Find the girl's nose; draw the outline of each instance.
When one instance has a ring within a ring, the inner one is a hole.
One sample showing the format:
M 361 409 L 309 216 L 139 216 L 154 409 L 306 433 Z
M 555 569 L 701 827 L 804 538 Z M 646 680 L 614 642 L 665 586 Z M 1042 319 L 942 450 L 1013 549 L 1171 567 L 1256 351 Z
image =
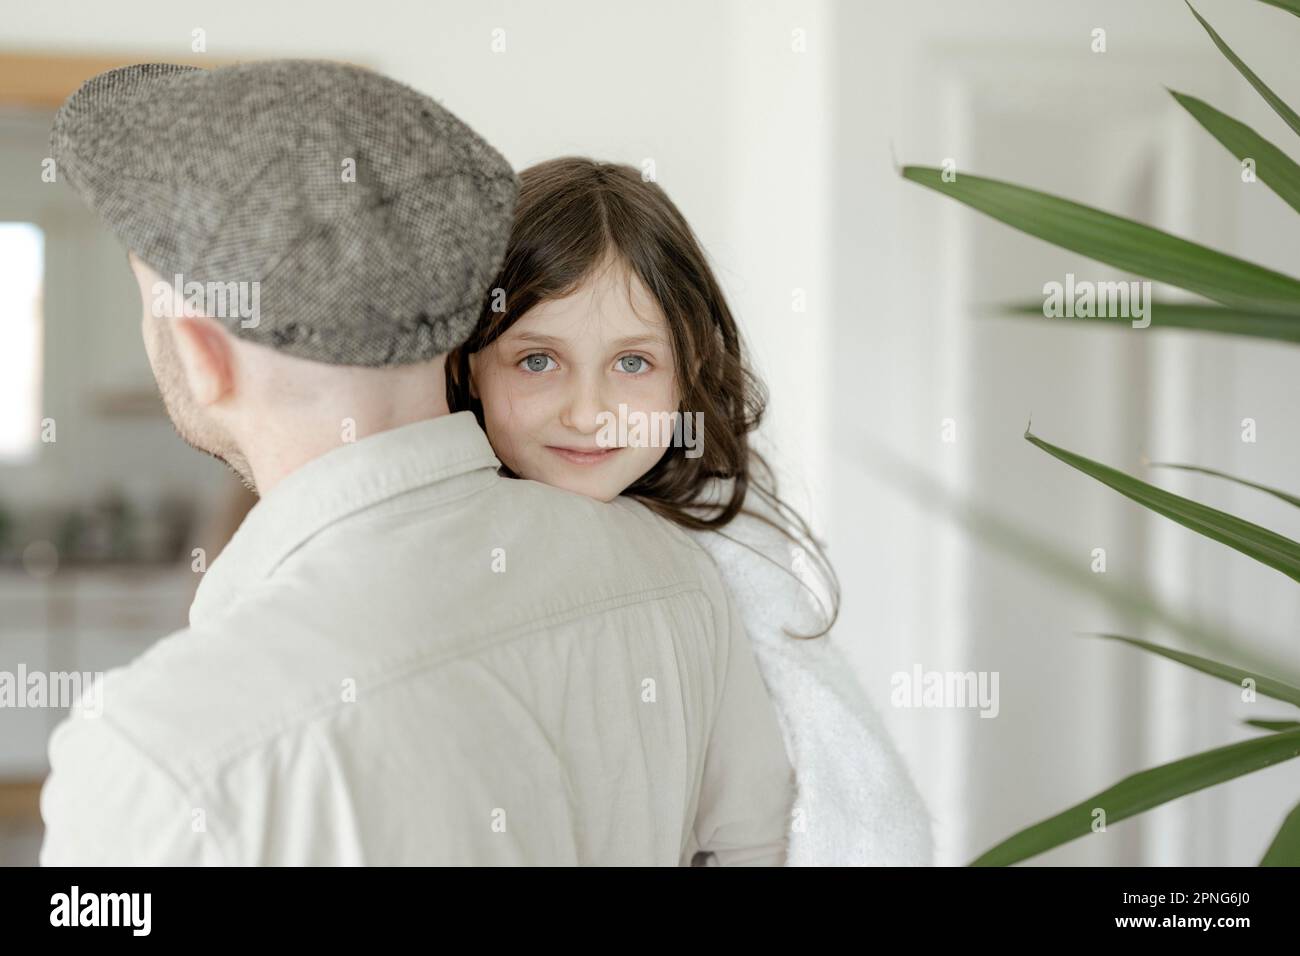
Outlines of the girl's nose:
M 597 377 L 581 376 L 575 379 L 561 416 L 562 424 L 583 434 L 595 433 L 602 425 L 602 413 L 608 411 L 602 387 L 602 383 Z

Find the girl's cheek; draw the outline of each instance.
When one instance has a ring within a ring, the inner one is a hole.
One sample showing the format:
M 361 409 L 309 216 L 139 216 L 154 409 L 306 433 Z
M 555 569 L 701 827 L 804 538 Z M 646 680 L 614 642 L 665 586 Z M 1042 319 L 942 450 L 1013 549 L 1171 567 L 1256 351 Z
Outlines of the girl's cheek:
M 502 399 L 503 408 L 501 414 L 505 420 L 505 427 L 518 439 L 530 439 L 547 432 L 550 421 L 559 415 L 562 392 L 553 382 L 539 381 L 535 378 L 524 381 L 514 381 L 505 389 Z
M 646 413 L 675 411 L 679 405 L 671 382 L 661 381 L 637 383 L 625 390 L 623 401 L 630 407 Z
M 513 403 L 515 414 L 524 419 L 534 418 L 541 414 L 543 409 L 553 403 L 553 397 L 557 392 L 555 382 L 542 375 L 526 373 L 515 370 L 512 374 L 507 374 L 505 390 Z

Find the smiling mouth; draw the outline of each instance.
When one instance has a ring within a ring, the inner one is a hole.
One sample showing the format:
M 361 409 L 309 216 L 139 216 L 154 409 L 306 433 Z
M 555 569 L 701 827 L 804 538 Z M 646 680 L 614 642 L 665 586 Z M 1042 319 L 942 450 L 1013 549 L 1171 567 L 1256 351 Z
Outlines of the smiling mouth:
M 572 464 L 585 465 L 600 463 L 610 458 L 613 454 L 621 449 L 617 447 L 585 450 L 555 446 L 544 446 L 549 450 Z

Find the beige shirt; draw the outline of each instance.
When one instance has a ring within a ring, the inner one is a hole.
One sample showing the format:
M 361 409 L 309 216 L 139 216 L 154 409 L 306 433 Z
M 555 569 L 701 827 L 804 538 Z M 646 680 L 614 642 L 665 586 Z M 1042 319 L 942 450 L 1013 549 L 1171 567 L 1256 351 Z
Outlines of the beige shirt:
M 499 462 L 471 413 L 464 412 L 384 432 L 331 451 L 292 473 L 258 503 L 199 584 L 188 626 L 103 681 L 102 715 L 70 715 L 50 739 L 51 774 L 40 796 L 46 828 L 41 864 L 690 864 L 701 849 L 710 864 L 782 864 L 795 789 L 780 730 L 740 620 L 708 556 L 686 534 L 629 499 L 606 504 L 533 482 L 498 477 Z

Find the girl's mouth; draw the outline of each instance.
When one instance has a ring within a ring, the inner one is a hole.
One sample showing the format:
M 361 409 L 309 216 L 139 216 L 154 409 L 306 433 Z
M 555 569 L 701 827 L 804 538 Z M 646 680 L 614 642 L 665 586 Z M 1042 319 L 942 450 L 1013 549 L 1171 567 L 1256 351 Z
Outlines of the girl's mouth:
M 599 463 L 608 459 L 614 453 L 621 449 L 617 447 L 607 448 L 584 449 L 555 446 L 544 446 L 549 450 L 572 464 L 587 465 Z

